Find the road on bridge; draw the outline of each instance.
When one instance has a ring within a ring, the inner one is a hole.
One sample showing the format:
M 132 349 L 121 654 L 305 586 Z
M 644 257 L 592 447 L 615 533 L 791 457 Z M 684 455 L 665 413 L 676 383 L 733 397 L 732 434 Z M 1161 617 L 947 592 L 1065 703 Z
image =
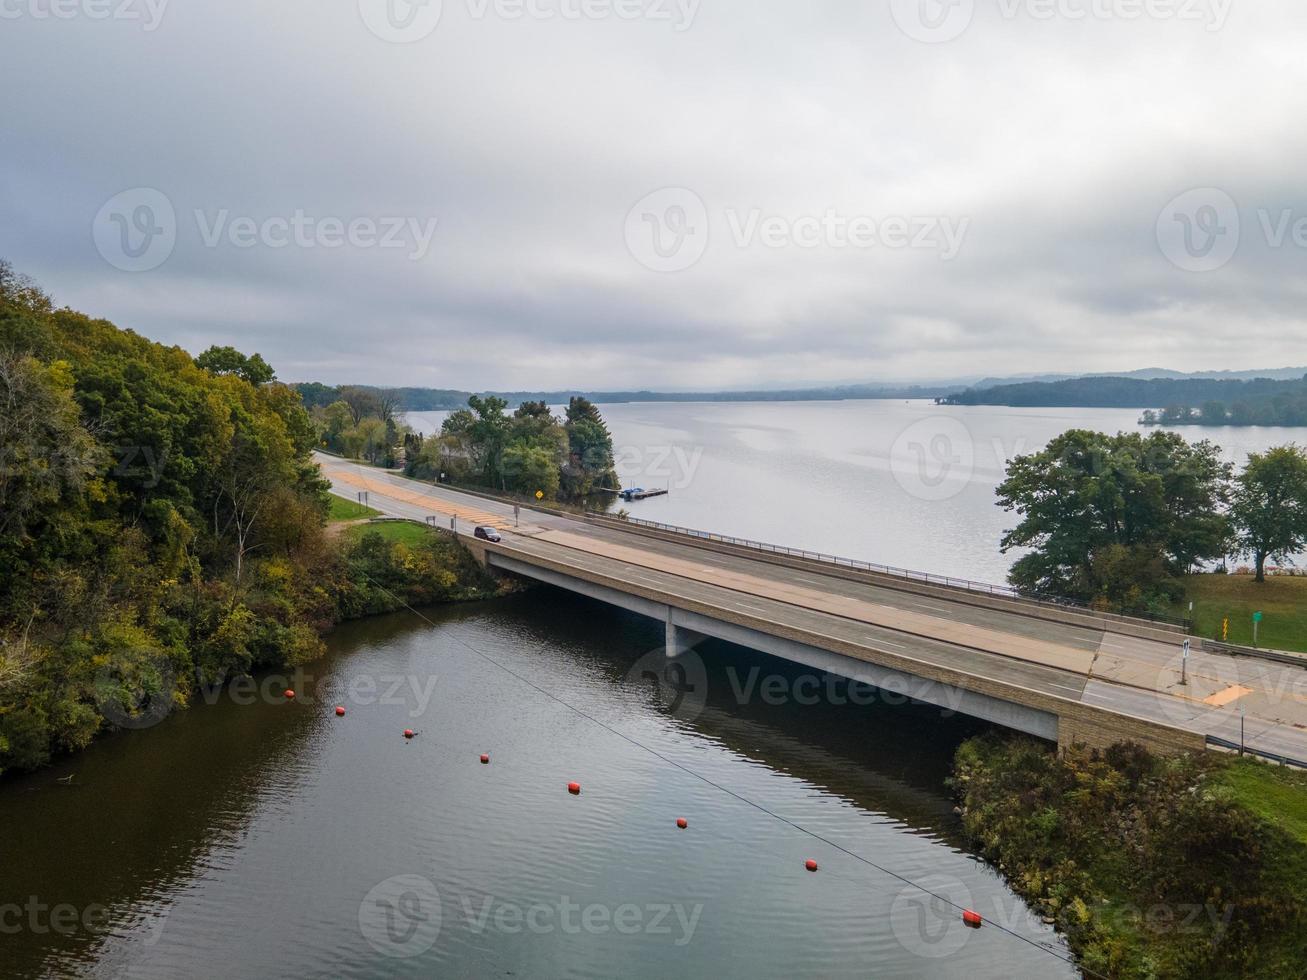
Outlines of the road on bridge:
M 1181 635 L 1141 638 L 1088 624 L 1065 623 L 1022 612 L 1019 602 L 997 609 L 958 599 L 854 580 L 809 566 L 796 568 L 696 544 L 645 536 L 616 526 L 599 526 L 561 513 L 524 508 L 516 520 L 511 504 L 407 479 L 390 472 L 320 454 L 318 460 L 335 493 L 353 501 L 366 490 L 368 505 L 386 515 L 448 525 L 453 518 L 460 534 L 470 535 L 475 525 L 494 526 L 504 536 L 498 551 L 612 577 L 771 622 L 791 624 L 816 634 L 928 664 L 1006 680 L 1037 692 L 1233 741 L 1264 751 L 1307 760 L 1307 668 L 1201 651 L 1195 642 L 1181 681 Z

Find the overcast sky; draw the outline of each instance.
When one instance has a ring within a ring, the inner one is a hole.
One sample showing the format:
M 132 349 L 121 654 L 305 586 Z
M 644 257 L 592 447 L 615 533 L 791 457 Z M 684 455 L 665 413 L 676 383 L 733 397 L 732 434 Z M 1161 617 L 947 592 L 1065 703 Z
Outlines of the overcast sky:
M 0 0 L 0 76 L 6 95 L 0 134 L 0 255 L 40 280 L 58 301 L 195 352 L 217 342 L 264 353 L 284 379 L 464 388 L 717 388 L 1163 366 L 1186 370 L 1307 365 L 1307 5 L 1300 0 L 437 0 L 410 7 L 406 0 Z

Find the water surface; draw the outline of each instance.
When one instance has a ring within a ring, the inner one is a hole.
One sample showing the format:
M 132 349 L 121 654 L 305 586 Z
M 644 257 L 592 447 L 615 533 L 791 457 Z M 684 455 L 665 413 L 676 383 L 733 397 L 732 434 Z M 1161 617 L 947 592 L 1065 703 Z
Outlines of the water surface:
M 298 679 L 269 678 L 268 692 L 296 683 L 298 699 L 218 697 L 143 731 L 110 737 L 57 767 L 0 785 L 0 906 L 38 902 L 102 914 L 111 927 L 23 928 L 0 936 L 0 973 L 6 977 L 340 976 L 731 977 L 858 976 L 953 977 L 1071 976 L 1059 938 L 1035 920 L 990 869 L 962 850 L 944 781 L 954 745 L 985 726 L 926 707 L 808 697 L 798 669 L 739 648 L 710 642 L 700 653 L 702 695 L 675 705 L 645 681 L 644 670 L 661 662 L 658 624 L 547 588 L 508 600 L 351 623 L 332 635 L 330 656 Z M 1030 944 L 991 928 L 972 931 L 903 882 L 804 834 L 730 794 L 736 793 L 882 866 L 1016 927 Z M 656 757 L 604 727 L 608 725 L 704 778 Z

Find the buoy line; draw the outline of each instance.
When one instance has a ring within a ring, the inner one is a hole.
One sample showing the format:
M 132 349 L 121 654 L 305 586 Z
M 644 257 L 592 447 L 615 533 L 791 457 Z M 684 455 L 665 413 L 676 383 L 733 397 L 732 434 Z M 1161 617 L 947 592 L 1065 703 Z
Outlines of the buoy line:
M 487 662 L 497 667 L 543 695 L 623 740 L 683 772 L 790 827 L 957 910 L 969 927 L 981 920 L 979 914 L 890 869 L 885 867 L 727 787 L 692 769 L 613 727 L 537 684 L 478 649 L 452 631 L 454 641 Z M 1107 976 L 1091 970 L 1076 961 L 1074 956 L 1064 956 L 1045 945 L 997 922 L 982 920 L 999 932 L 1012 937 L 1079 970 L 1086 976 L 1109 980 Z M 374 586 L 393 598 L 405 609 L 433 628 L 440 630 L 441 626 L 363 572 L 363 576 Z M 816 871 L 816 862 L 809 860 L 805 864 L 808 870 Z

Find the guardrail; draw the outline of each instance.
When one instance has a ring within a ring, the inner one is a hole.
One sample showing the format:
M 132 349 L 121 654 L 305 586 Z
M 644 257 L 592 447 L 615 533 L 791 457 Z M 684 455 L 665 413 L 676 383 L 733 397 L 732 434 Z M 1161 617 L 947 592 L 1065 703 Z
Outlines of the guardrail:
M 1086 602 L 984 582 L 913 570 L 818 552 L 714 533 L 631 517 L 617 518 L 607 515 L 597 515 L 616 524 L 627 524 L 763 552 L 801 558 L 831 565 L 865 571 L 905 580 L 965 590 L 981 594 L 1063 608 L 1078 609 L 1097 616 L 1121 622 L 1157 623 L 1188 628 L 1189 621 L 1158 616 L 1132 615 L 1098 609 Z
M 632 517 L 619 517 L 551 501 L 539 501 L 510 493 L 490 491 L 484 488 L 464 486 L 454 482 L 436 482 L 433 486 L 531 509 L 610 522 L 616 526 L 627 525 L 640 526 L 704 540 L 724 543 L 770 553 L 802 558 L 927 584 L 939 585 L 997 597 L 1030 602 L 1051 607 L 1080 610 L 1092 615 L 1123 623 L 1160 624 L 1189 629 L 1190 620 L 1159 616 L 1128 614 L 1098 609 L 1083 601 L 983 582 L 902 568 L 709 532 Z
M 1213 735 L 1206 735 L 1206 741 L 1209 747 L 1216 747 L 1239 753 L 1241 755 L 1249 755 L 1277 763 L 1282 766 L 1289 766 L 1302 769 L 1307 769 L 1307 761 L 1305 761 L 1255 748 Z

